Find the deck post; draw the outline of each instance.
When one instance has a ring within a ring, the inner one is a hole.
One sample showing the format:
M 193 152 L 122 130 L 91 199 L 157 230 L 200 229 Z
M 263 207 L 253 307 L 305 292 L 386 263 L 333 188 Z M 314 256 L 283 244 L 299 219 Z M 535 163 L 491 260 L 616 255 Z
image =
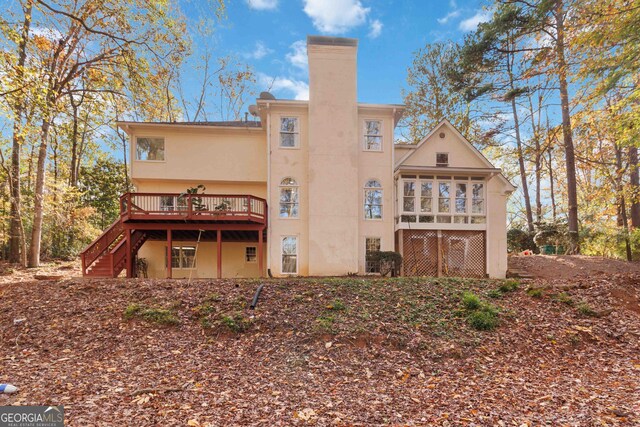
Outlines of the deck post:
M 222 234 L 220 229 L 218 229 L 216 239 L 217 237 L 217 275 L 218 279 L 222 278 Z
M 167 278 L 172 278 L 172 231 L 171 229 L 167 229 Z
M 259 277 L 264 277 L 264 268 L 263 255 L 264 249 L 263 236 L 264 228 L 263 228 L 258 231 L 258 254 L 257 252 L 258 259 L 259 273 Z
M 133 278 L 133 263 L 131 235 L 131 229 L 125 229 L 126 249 L 126 278 Z

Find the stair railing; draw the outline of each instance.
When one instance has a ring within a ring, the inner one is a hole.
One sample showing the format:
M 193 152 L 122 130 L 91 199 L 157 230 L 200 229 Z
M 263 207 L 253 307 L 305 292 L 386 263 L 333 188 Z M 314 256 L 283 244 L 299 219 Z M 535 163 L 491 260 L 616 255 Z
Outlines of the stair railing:
M 86 247 L 81 253 L 82 269 L 84 275 L 88 274 L 88 270 L 94 262 L 110 249 L 111 245 L 123 234 L 123 226 L 119 217 L 109 228 L 103 232 L 103 234 Z

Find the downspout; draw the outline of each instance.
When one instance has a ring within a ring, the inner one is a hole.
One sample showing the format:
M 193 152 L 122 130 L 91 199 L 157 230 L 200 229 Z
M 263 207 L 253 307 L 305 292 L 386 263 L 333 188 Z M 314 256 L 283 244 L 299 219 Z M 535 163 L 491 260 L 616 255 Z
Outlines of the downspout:
M 270 108 L 270 104 L 267 103 L 266 125 L 267 131 L 267 142 L 266 146 L 267 152 L 267 192 L 266 196 L 267 202 L 267 210 L 271 209 L 271 169 L 271 131 Z M 267 259 L 266 268 L 270 278 L 271 276 L 271 255 L 272 233 L 270 222 L 271 222 L 271 215 L 267 213 Z

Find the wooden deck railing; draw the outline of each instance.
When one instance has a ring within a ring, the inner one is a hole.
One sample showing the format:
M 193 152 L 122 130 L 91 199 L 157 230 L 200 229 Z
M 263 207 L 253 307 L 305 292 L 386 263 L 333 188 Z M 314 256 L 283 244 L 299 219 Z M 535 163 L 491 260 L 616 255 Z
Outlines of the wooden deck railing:
M 223 195 L 201 194 L 153 193 L 127 193 L 120 197 L 121 216 L 126 220 L 185 220 L 208 221 L 248 221 L 260 223 L 266 223 L 267 208 L 265 200 L 251 195 Z

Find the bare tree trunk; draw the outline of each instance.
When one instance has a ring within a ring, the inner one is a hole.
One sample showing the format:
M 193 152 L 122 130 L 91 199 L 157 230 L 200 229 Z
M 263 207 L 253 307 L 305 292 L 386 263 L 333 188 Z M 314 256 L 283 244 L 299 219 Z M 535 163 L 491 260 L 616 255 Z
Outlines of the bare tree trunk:
M 575 158 L 575 152 L 572 133 L 570 110 L 567 77 L 567 65 L 565 57 L 564 24 L 564 7 L 563 0 L 556 0 L 555 9 L 555 17 L 557 29 L 556 60 L 558 72 L 562 118 L 563 139 L 565 151 L 565 163 L 567 179 L 568 223 L 571 246 L 569 250 L 569 254 L 575 254 L 580 253 L 579 238 L 579 231 L 577 189 Z
M 638 148 L 632 145 L 629 149 L 629 164 L 631 172 L 630 175 L 630 182 L 632 193 L 632 198 L 630 207 L 631 219 L 631 225 L 633 228 L 640 227 L 640 176 L 638 166 Z
M 536 188 L 535 192 L 536 206 L 536 222 L 540 223 L 542 220 L 541 185 L 542 163 L 542 154 L 540 140 L 540 117 L 537 125 L 536 125 L 534 116 L 533 103 L 530 93 L 528 96 L 531 114 L 530 114 L 533 136 L 535 152 L 534 156 L 535 178 L 535 184 Z M 539 107 L 542 102 L 542 97 L 540 94 L 540 98 Z
M 44 191 L 46 171 L 46 159 L 50 125 L 50 121 L 46 115 L 42 122 L 41 131 L 41 140 L 38 152 L 38 157 L 34 198 L 34 212 L 30 250 L 30 256 L 28 266 L 32 268 L 40 266 L 40 255 L 43 219 L 44 197 Z
M 555 199 L 554 186 L 554 179 L 552 161 L 552 151 L 553 151 L 552 147 L 549 147 L 548 152 L 548 166 L 550 186 L 550 196 L 552 207 L 552 217 L 554 224 L 557 219 L 557 208 Z
M 520 129 L 515 96 L 512 96 L 511 101 L 512 111 L 514 123 L 516 143 L 519 167 L 520 174 L 522 185 L 522 189 L 524 197 L 527 222 L 528 231 L 533 232 L 534 228 L 532 212 L 530 199 L 527 180 L 527 175 L 524 160 Z M 511 55 L 509 55 L 507 59 L 507 67 L 509 78 L 510 87 L 512 91 L 514 90 L 513 71 L 512 73 Z
M 27 255 L 21 209 L 21 148 L 24 141 L 24 129 L 22 129 L 22 118 L 24 114 L 24 101 L 23 88 L 16 95 L 16 100 L 13 107 L 14 113 L 13 133 L 11 163 L 9 180 L 11 205 L 10 212 L 9 253 L 9 262 L 19 262 L 25 267 Z M 16 82 L 20 86 L 24 85 L 24 66 L 27 54 L 26 50 L 32 18 L 32 1 L 28 0 L 24 10 L 25 14 L 22 29 L 21 38 L 18 47 L 18 58 Z

